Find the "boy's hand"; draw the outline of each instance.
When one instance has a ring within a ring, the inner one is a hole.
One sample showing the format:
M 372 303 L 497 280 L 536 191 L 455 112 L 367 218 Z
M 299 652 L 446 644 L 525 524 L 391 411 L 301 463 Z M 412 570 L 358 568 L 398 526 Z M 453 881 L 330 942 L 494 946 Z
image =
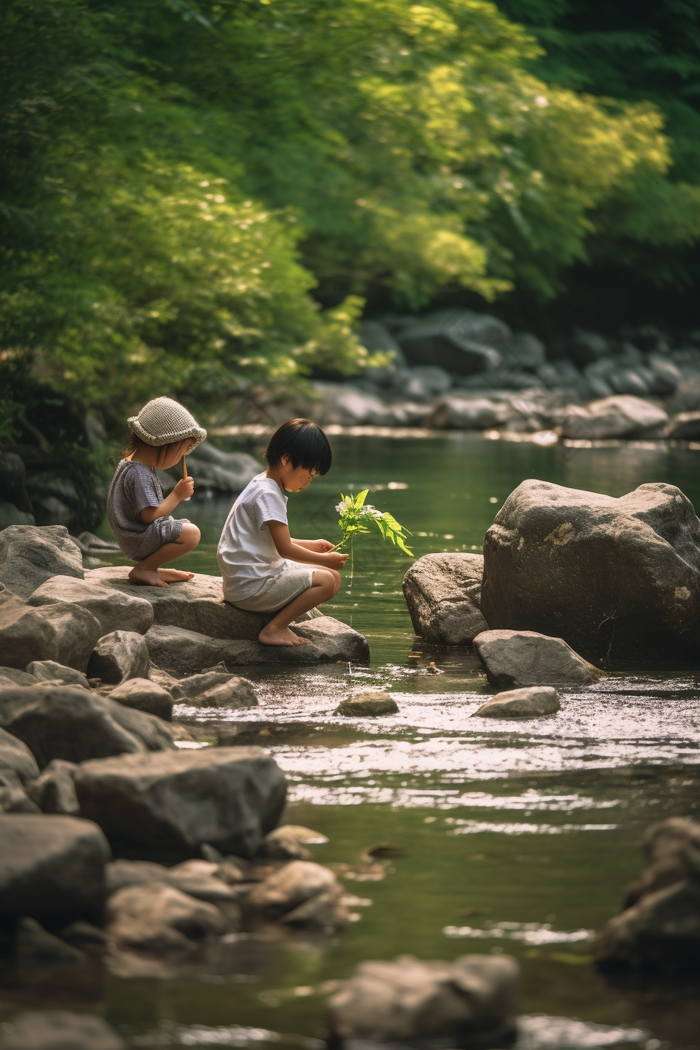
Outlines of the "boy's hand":
M 182 479 L 177 482 L 174 488 L 174 493 L 179 503 L 191 497 L 194 491 L 194 479 L 189 476 L 186 478 Z
M 348 554 L 337 552 L 330 552 L 325 554 L 323 560 L 323 564 L 330 568 L 337 569 L 343 568 L 348 558 Z
M 319 553 L 326 553 L 333 550 L 334 544 L 324 539 L 318 539 L 316 540 L 308 541 L 307 546 L 308 549 Z

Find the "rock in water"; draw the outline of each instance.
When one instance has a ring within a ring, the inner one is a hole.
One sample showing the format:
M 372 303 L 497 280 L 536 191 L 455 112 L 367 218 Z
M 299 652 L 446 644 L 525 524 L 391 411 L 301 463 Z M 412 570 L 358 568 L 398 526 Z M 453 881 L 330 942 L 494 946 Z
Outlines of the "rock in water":
M 156 683 L 146 678 L 131 678 L 115 687 L 109 695 L 110 699 L 127 707 L 156 716 L 166 721 L 172 721 L 173 698 L 167 690 Z
M 556 689 L 549 687 L 534 686 L 501 692 L 483 705 L 475 712 L 475 716 L 503 719 L 527 719 L 555 713 L 560 709 L 560 698 Z
M 296 860 L 285 865 L 255 887 L 247 898 L 246 906 L 260 912 L 267 919 L 291 925 L 313 925 L 329 928 L 344 924 L 348 921 L 348 911 L 340 902 L 345 891 L 332 871 L 311 861 Z
M 668 426 L 666 432 L 667 437 L 674 440 L 688 440 L 692 441 L 697 440 L 700 436 L 700 411 L 680 413 L 674 417 Z
M 161 720 L 141 712 L 128 709 L 110 700 L 78 687 L 60 686 L 45 683 L 35 687 L 10 689 L 0 692 L 0 726 L 26 744 L 42 768 L 56 757 L 71 762 L 82 762 L 88 759 L 128 753 L 154 751 L 174 747 L 172 732 Z
M 14 525 L 0 531 L 0 580 L 14 593 L 23 598 L 28 597 L 49 578 L 59 575 L 82 579 L 84 575 L 81 551 L 64 526 L 42 526 Z
M 212 935 L 219 935 L 227 932 L 228 924 L 221 911 L 214 905 L 194 898 L 167 884 L 155 882 L 125 887 L 112 895 L 107 904 L 108 936 L 119 946 L 147 951 L 160 952 L 192 947 L 192 941 L 201 941 Z
M 151 603 L 144 598 L 115 588 L 101 585 L 95 578 L 81 579 L 65 576 L 56 576 L 46 581 L 33 592 L 28 603 L 35 606 L 67 602 L 88 610 L 101 624 L 101 636 L 117 630 L 133 631 L 144 635 L 155 621 Z
M 397 713 L 399 709 L 396 703 L 388 693 L 365 693 L 349 697 L 342 701 L 336 710 L 335 714 L 346 716 L 364 717 L 385 715 Z
M 237 747 L 181 751 L 150 755 L 123 755 L 118 758 L 84 762 L 76 775 L 76 788 L 83 815 L 99 824 L 110 838 L 138 843 L 147 850 L 170 851 L 190 856 L 198 854 L 201 844 L 207 843 L 224 853 L 253 857 L 264 837 L 276 824 L 286 799 L 286 780 L 275 761 L 258 748 Z
M 430 641 L 445 645 L 466 645 L 489 626 L 481 612 L 480 603 L 484 558 L 480 554 L 436 553 L 418 558 L 404 576 L 403 591 L 416 634 Z
M 236 709 L 242 709 L 258 706 L 258 700 L 253 685 L 247 679 L 231 676 L 228 681 L 220 683 L 198 694 L 195 700 L 197 706 Z
M 474 646 L 486 670 L 489 681 L 498 688 L 513 689 L 535 685 L 582 685 L 593 684 L 603 676 L 603 672 L 591 665 L 570 648 L 561 638 L 555 638 L 529 631 L 489 630 L 474 638 Z
M 664 410 L 640 397 L 622 394 L 605 398 L 591 403 L 586 407 L 571 405 L 567 406 L 562 415 L 560 426 L 563 437 L 584 440 L 662 436 L 665 427 L 668 423 L 668 416 Z
M 126 1044 L 101 1017 L 56 1010 L 27 1012 L 14 1017 L 0 1037 L 0 1050 L 126 1050 Z
M 664 971 L 685 974 L 700 968 L 700 824 L 684 818 L 675 817 L 651 826 L 645 835 L 643 849 L 647 864 L 638 883 L 631 887 L 624 911 L 609 922 L 595 948 L 595 957 L 602 968 Z
M 678 488 L 664 483 L 645 484 L 620 499 L 534 480 L 523 482 L 507 499 L 485 536 L 482 611 L 491 628 L 533 631 L 564 638 L 575 650 L 591 660 L 608 665 L 611 660 L 696 655 L 700 648 L 700 523 L 690 502 Z
M 364 1040 L 374 1043 L 403 1043 L 409 1040 L 445 1040 L 445 1046 L 462 1046 L 469 1038 L 479 1037 L 479 1046 L 491 1045 L 489 1039 L 507 1038 L 514 1031 L 516 1015 L 517 962 L 509 955 L 482 955 L 462 956 L 453 962 L 423 961 L 410 956 L 402 956 L 393 961 L 369 961 L 361 963 L 350 978 L 340 982 L 340 988 L 329 999 L 329 1028 L 336 1040 Z
M 107 684 L 118 684 L 124 681 L 136 678 L 148 678 L 150 663 L 147 644 L 142 635 L 136 632 L 117 630 L 100 638 L 89 660 L 88 670 L 90 677 L 99 677 Z
M 38 919 L 98 915 L 105 900 L 105 866 L 110 858 L 108 844 L 101 830 L 92 822 L 67 816 L 13 815 L 0 817 L 0 916 L 27 915 Z

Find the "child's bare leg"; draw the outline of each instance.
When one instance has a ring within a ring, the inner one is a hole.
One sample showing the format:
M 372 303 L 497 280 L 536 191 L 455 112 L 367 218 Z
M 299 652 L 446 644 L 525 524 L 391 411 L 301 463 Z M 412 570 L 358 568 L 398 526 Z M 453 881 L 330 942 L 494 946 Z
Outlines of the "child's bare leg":
M 294 633 L 289 626 L 296 618 L 334 596 L 340 588 L 341 576 L 335 569 L 319 568 L 314 570 L 310 587 L 277 613 L 273 619 L 261 630 L 258 639 L 261 643 L 268 645 L 296 646 L 310 644 L 307 640 Z
M 179 581 L 192 579 L 194 574 L 190 572 L 159 568 L 165 563 L 173 560 L 196 548 L 200 538 L 200 530 L 191 523 L 184 523 L 180 537 L 175 541 L 168 542 L 133 568 L 129 575 L 129 580 L 134 583 L 153 586 L 168 587 L 167 581 Z

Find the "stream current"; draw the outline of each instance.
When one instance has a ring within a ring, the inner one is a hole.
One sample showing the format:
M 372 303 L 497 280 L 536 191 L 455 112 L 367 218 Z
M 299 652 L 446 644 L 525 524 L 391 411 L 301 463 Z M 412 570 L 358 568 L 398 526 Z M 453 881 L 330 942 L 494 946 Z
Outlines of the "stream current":
M 177 706 L 174 717 L 193 723 L 200 741 L 213 741 L 228 721 L 246 730 L 240 741 L 267 746 L 287 775 L 291 793 L 283 821 L 306 825 L 328 836 L 328 844 L 313 847 L 315 861 L 336 867 L 354 898 L 355 921 L 331 940 L 297 935 L 282 941 L 241 936 L 184 970 L 157 978 L 96 980 L 94 988 L 19 986 L 2 994 L 2 1009 L 42 999 L 45 1004 L 94 1008 L 115 1024 L 133 1046 L 305 1046 L 312 1050 L 323 1035 L 326 982 L 345 976 L 362 960 L 407 954 L 447 960 L 469 952 L 514 954 L 522 967 L 518 1050 L 563 1050 L 630 1045 L 648 1050 L 689 1050 L 700 1047 L 699 986 L 603 980 L 590 962 L 591 939 L 619 909 L 626 887 L 640 872 L 639 838 L 650 823 L 671 815 L 697 815 L 700 796 L 700 672 L 616 674 L 593 687 L 564 694 L 559 715 L 519 724 L 472 717 L 491 690 L 472 652 L 416 643 L 400 588 L 409 559 L 373 535 L 356 541 L 353 573 L 345 572 L 341 593 L 323 608 L 368 635 L 372 665 L 252 672 L 261 707 L 232 712 Z M 337 495 L 370 487 L 368 500 L 409 527 L 416 556 L 433 551 L 480 551 L 484 533 L 507 495 L 525 478 L 533 477 L 619 496 L 650 480 L 676 484 L 700 507 L 699 452 L 649 443 L 573 449 L 444 434 L 433 437 L 335 437 L 332 472 L 288 501 L 292 535 L 337 539 Z M 216 574 L 215 548 L 230 502 L 195 499 L 182 511 L 202 528 L 202 544 L 181 567 Z M 339 700 L 355 688 L 390 689 L 400 713 L 379 719 L 344 719 L 332 714 Z M 364 851 L 390 843 L 369 861 Z M 430 660 L 444 673 L 429 674 Z

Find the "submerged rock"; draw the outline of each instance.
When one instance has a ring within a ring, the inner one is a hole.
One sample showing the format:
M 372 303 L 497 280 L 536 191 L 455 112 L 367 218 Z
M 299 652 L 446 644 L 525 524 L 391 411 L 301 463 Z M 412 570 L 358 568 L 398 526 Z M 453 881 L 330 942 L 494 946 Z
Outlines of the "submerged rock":
M 534 685 L 582 685 L 593 684 L 604 676 L 603 672 L 580 657 L 563 639 L 551 637 L 531 631 L 489 630 L 474 638 L 474 646 L 485 668 L 489 680 L 497 687 L 512 689 Z
M 385 715 L 397 713 L 399 709 L 397 704 L 388 693 L 375 692 L 356 695 L 346 698 L 338 706 L 334 714 L 346 716 L 364 717 Z
M 101 636 L 117 630 L 130 631 L 144 634 L 155 621 L 151 602 L 137 595 L 123 592 L 116 588 L 101 585 L 95 578 L 78 579 L 66 576 L 54 576 L 46 581 L 31 594 L 29 604 L 36 606 L 67 602 L 88 610 L 101 624 Z
M 167 752 L 149 755 L 123 755 L 117 758 L 83 762 L 76 775 L 76 788 L 83 815 L 99 824 L 110 838 L 139 844 L 144 853 L 162 851 L 190 855 L 198 853 L 202 844 L 208 843 L 222 852 L 251 857 L 255 855 L 264 837 L 277 822 L 286 798 L 286 779 L 273 759 L 257 748 L 237 747 Z
M 9 916 L 26 915 L 40 919 L 99 914 L 105 898 L 105 865 L 110 858 L 109 846 L 101 830 L 92 822 L 67 816 L 14 815 L 0 817 L 0 915 Z
M 87 1014 L 56 1010 L 26 1012 L 14 1017 L 0 1035 L 0 1050 L 126 1050 L 126 1044 L 102 1018 Z
M 84 573 L 80 549 L 72 539 L 64 526 L 48 526 L 12 525 L 0 531 L 0 581 L 16 595 L 25 599 L 48 579 L 60 575 L 83 579 Z
M 677 487 L 663 483 L 645 484 L 620 499 L 534 480 L 524 481 L 507 499 L 485 536 L 482 610 L 491 628 L 538 632 L 561 637 L 586 657 L 600 663 L 619 658 L 647 658 L 697 654 L 700 649 L 700 523 L 691 503 Z
M 700 824 L 684 818 L 674 817 L 651 826 L 644 837 L 643 852 L 647 864 L 639 881 L 630 888 L 624 911 L 609 922 L 595 948 L 595 956 L 600 966 L 607 969 L 658 970 L 685 973 L 700 968 Z
M 335 1040 L 364 1040 L 376 1043 L 404 1043 L 409 1040 L 446 1039 L 446 1046 L 461 1046 L 467 1040 L 479 1037 L 479 1045 L 491 1045 L 489 1041 L 511 1036 L 515 1028 L 518 967 L 512 956 L 466 955 L 452 962 L 423 961 L 410 956 L 401 956 L 393 961 L 367 961 L 360 964 L 350 978 L 340 982 L 340 988 L 331 996 L 329 1006 L 329 1028 Z
M 466 645 L 489 626 L 482 614 L 480 606 L 484 558 L 478 554 L 446 553 L 433 553 L 417 559 L 404 576 L 403 590 L 415 633 L 429 641 L 445 645 Z
M 557 690 L 551 687 L 533 686 L 501 692 L 481 706 L 474 714 L 479 717 L 488 717 L 502 719 L 527 719 L 556 713 L 560 708 L 560 698 Z

